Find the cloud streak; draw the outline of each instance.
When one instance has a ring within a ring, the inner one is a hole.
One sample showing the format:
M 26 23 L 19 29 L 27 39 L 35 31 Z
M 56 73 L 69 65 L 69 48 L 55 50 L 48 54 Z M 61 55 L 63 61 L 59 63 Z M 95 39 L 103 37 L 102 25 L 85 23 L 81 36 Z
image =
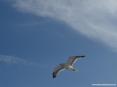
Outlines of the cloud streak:
M 116 30 L 117 24 L 116 25 L 117 21 L 117 0 L 12 0 L 13 4 L 14 7 L 23 12 L 27 12 L 35 15 L 40 16 L 54 18 L 58 20 L 60 20 L 71 26 L 73 29 L 94 40 L 99 41 L 114 49 L 115 50 L 117 50 L 117 28 Z
M 21 58 L 12 56 L 0 55 L 0 64 L 17 64 L 30 65 L 36 65 L 36 64 L 28 61 Z

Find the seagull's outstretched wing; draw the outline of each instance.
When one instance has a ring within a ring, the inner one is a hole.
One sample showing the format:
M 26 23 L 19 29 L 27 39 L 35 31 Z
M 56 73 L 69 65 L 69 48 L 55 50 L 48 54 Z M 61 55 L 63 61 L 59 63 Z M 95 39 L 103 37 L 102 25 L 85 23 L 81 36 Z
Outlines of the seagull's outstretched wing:
M 55 77 L 56 79 L 56 77 L 60 72 L 64 70 L 64 66 L 60 65 L 58 66 L 54 69 L 54 70 L 52 74 L 54 79 Z
M 82 58 L 86 56 L 72 56 L 70 57 L 69 58 L 67 62 L 68 64 L 72 65 L 76 63 L 77 60 L 78 62 L 79 58 Z

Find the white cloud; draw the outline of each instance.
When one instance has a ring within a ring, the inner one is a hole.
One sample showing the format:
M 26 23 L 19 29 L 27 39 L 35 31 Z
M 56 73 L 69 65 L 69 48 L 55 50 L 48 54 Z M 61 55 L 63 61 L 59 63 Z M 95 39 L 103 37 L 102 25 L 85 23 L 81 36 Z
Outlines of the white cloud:
M 104 43 L 108 46 L 117 50 L 117 28 L 116 30 L 117 24 L 116 25 L 117 21 L 117 0 L 13 0 L 13 6 L 20 10 L 20 11 L 27 12 L 31 13 L 35 15 L 42 16 L 54 18 L 65 22 L 72 27 L 77 31 L 87 36 L 92 39 L 100 41 Z
M 21 58 L 17 57 L 4 55 L 0 55 L 0 64 L 21 64 L 28 65 L 32 65 L 33 63 L 27 61 Z

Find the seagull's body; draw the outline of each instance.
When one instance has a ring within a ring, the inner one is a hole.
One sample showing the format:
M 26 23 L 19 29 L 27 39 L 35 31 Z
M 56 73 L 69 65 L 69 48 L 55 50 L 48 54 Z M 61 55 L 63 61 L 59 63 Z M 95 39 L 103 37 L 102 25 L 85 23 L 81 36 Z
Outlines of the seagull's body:
M 59 73 L 64 70 L 66 70 L 75 71 L 76 69 L 74 67 L 75 62 L 80 58 L 86 57 L 84 56 L 72 56 L 70 57 L 69 57 L 68 61 L 66 63 L 60 64 L 54 69 L 53 74 L 53 78 L 55 78 L 58 74 Z

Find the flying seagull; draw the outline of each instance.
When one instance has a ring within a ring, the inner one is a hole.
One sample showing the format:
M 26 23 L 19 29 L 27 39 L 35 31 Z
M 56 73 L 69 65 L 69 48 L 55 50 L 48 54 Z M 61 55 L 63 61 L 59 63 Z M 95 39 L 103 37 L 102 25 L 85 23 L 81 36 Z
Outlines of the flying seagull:
M 65 70 L 76 71 L 76 68 L 75 70 L 74 65 L 76 62 L 77 61 L 81 58 L 84 58 L 86 56 L 70 56 L 67 61 L 66 63 L 60 64 L 55 68 L 52 74 L 54 79 L 55 77 L 56 79 L 56 77 L 61 71 Z

